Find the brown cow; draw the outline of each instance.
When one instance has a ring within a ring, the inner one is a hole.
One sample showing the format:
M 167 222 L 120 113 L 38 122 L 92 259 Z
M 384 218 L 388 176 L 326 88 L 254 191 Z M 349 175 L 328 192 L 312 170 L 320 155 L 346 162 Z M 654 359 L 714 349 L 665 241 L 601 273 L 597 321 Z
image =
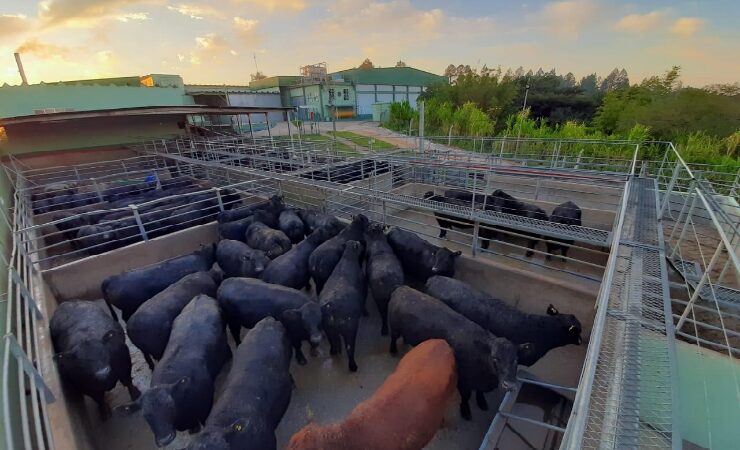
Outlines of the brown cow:
M 435 339 L 422 342 L 402 358 L 396 370 L 370 398 L 357 406 L 344 421 L 325 426 L 310 423 L 292 436 L 287 448 L 289 450 L 418 450 L 428 444 L 442 424 L 447 407 L 453 396 L 456 385 L 456 370 L 454 352 L 444 340 Z

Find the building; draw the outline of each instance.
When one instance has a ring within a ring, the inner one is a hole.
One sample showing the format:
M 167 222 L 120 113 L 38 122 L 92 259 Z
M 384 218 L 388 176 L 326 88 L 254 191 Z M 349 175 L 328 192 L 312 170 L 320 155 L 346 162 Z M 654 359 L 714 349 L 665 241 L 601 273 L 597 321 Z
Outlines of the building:
M 323 63 L 300 68 L 303 76 L 280 76 L 272 77 L 250 83 L 250 88 L 263 92 L 280 93 L 283 106 L 297 107 L 298 117 L 308 120 L 328 120 L 335 115 L 337 119 L 355 118 L 370 119 L 373 115 L 373 105 L 407 101 L 415 108 L 419 95 L 429 86 L 448 83 L 448 78 L 410 67 L 370 68 L 357 68 L 331 73 L 321 72 L 326 69 Z
M 181 77 L 177 75 L 152 74 L 151 75 L 0 87 L 0 151 L 13 154 L 84 148 L 111 148 L 145 140 L 177 137 L 189 132 L 222 131 L 229 132 L 265 129 L 268 123 L 285 120 L 286 108 L 282 107 L 279 94 L 257 93 L 244 86 L 185 86 Z

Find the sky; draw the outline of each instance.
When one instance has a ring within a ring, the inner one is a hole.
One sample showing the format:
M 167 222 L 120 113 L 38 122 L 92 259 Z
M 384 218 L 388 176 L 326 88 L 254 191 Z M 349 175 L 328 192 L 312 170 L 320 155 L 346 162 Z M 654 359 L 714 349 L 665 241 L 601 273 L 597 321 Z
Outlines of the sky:
M 297 75 L 300 66 L 326 61 L 330 72 L 358 66 L 367 57 L 378 67 L 392 66 L 400 60 L 413 67 L 439 74 L 450 64 L 510 68 L 555 70 L 559 73 L 572 72 L 579 78 L 593 72 L 605 77 L 614 67 L 627 69 L 632 84 L 680 64 L 683 84 L 700 87 L 712 83 L 732 83 L 740 80 L 740 0 L 637 0 L 630 2 L 595 0 L 543 1 L 471 0 L 224 0 L 189 2 L 162 0 L 0 0 L 0 84 L 20 84 L 12 52 L 20 51 L 30 83 L 156 73 L 180 74 L 186 83 L 247 84 L 256 67 L 266 75 Z

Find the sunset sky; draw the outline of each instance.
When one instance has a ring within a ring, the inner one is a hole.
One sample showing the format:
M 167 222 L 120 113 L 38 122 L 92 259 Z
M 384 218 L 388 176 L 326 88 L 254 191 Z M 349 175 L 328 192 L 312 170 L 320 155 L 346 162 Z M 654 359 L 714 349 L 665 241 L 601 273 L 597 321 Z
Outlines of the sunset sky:
M 411 66 L 441 74 L 449 63 L 508 68 L 519 67 L 574 72 L 577 78 L 592 72 L 605 75 L 615 67 L 626 68 L 633 83 L 681 64 L 684 84 L 700 86 L 716 82 L 740 82 L 740 0 L 695 1 L 639 0 L 628 3 L 593 0 L 511 2 L 498 0 L 230 0 L 187 2 L 160 0 L 0 0 L 0 85 L 20 83 L 12 53 L 20 50 L 30 82 L 166 73 L 181 74 L 187 83 L 246 84 L 255 70 L 254 53 L 261 71 L 268 75 L 296 75 L 300 65 L 326 61 L 331 72 L 356 66 L 368 57 L 378 66 L 391 66 L 401 59 Z

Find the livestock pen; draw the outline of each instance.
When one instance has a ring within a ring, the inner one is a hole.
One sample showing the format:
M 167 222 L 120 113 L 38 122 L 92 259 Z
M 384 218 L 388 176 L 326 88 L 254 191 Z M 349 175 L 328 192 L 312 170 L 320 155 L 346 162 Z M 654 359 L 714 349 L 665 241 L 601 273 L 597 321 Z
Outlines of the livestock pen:
M 583 325 L 584 345 L 556 348 L 530 368 L 520 368 L 518 389 L 505 394 L 497 392 L 489 412 L 474 409 L 472 422 L 462 421 L 453 407 L 429 448 L 596 448 L 630 446 L 679 447 L 684 440 L 708 448 L 717 446 L 717 429 L 724 429 L 709 393 L 697 396 L 679 377 L 691 360 L 711 360 L 733 376 L 737 393 L 737 205 L 734 192 L 720 194 L 688 168 L 669 144 L 663 144 L 663 161 L 639 161 L 637 143 L 604 143 L 632 153 L 632 159 L 571 157 L 540 151 L 554 143 L 523 139 L 512 154 L 506 141 L 489 153 L 422 151 L 409 148 L 385 154 L 344 154 L 317 144 L 282 140 L 223 137 L 211 139 L 185 139 L 144 142 L 113 158 L 65 166 L 13 159 L 5 166 L 14 181 L 13 252 L 9 265 L 9 333 L 5 340 L 3 405 L 10 448 L 146 448 L 155 445 L 142 420 L 115 418 L 101 423 L 89 401 L 62 388 L 53 362 L 47 322 L 58 303 L 73 299 L 100 300 L 100 284 L 107 276 L 185 254 L 219 239 L 215 215 L 232 205 L 221 194 L 234 191 L 245 204 L 280 194 L 288 206 L 320 209 L 346 220 L 361 212 L 375 222 L 407 229 L 435 244 L 462 251 L 456 277 L 527 312 L 542 314 L 550 302 L 563 312 L 575 314 Z M 305 366 L 290 366 L 296 383 L 291 404 L 277 431 L 279 446 L 309 420 L 325 423 L 342 418 L 360 401 L 368 397 L 393 370 L 398 360 L 387 354 L 387 339 L 380 339 L 378 313 L 371 307 L 371 315 L 361 322 L 358 347 L 359 374 L 348 374 L 342 359 L 331 358 L 325 348 Z M 177 227 L 153 237 L 143 212 L 157 198 L 124 206 L 119 228 L 135 230 L 114 248 L 95 254 L 64 239 L 57 225 L 101 212 L 107 188 L 143 184 L 142 190 L 157 190 L 184 179 L 214 195 L 183 215 Z M 572 200 L 582 208 L 582 225 L 568 225 L 493 211 L 482 204 L 498 188 L 551 214 L 556 205 Z M 89 205 L 60 205 L 56 211 L 40 211 L 33 194 L 69 188 L 71 184 L 91 198 Z M 423 198 L 428 190 L 442 195 L 448 189 L 466 190 L 473 196 L 468 204 L 451 204 Z M 550 258 L 540 242 L 527 258 L 527 243 L 531 239 L 570 246 L 567 256 Z M 137 349 L 129 344 L 134 360 L 136 385 L 147 386 L 150 373 Z M 688 418 L 678 402 L 688 395 L 706 406 L 702 419 Z M 108 402 L 115 406 L 126 401 L 124 388 L 109 392 Z M 442 213 L 453 226 L 443 238 L 436 215 Z M 693 373 L 692 378 L 710 384 L 715 372 Z M 685 432 L 681 426 L 698 420 L 705 424 Z M 564 145 L 587 146 L 603 143 L 571 141 Z M 61 222 L 52 215 L 63 209 L 69 213 Z M 187 443 L 184 433 L 171 446 Z M 715 442 L 705 445 L 713 430 Z

